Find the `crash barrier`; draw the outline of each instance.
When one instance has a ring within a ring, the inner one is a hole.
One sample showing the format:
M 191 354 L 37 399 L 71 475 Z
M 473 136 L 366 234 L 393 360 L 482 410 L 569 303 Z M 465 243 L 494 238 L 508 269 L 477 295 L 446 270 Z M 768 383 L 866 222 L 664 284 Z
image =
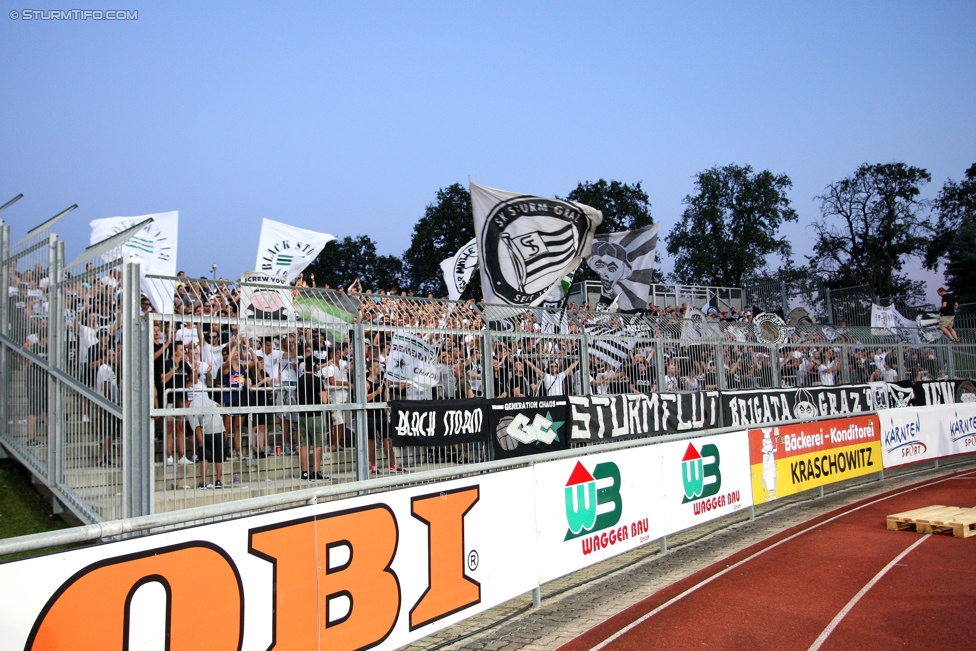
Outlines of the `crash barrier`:
M 976 439 L 976 403 L 886 409 L 869 414 L 634 445 L 627 442 L 591 455 L 567 450 L 527 466 L 211 524 L 0 565 L 1 584 L 21 588 L 0 592 L 0 634 L 11 648 L 55 648 L 59 639 L 81 648 L 115 648 L 129 644 L 152 644 L 177 648 L 241 648 L 244 639 L 261 648 L 393 649 L 432 633 L 557 578 L 661 538 L 799 491 L 882 471 L 888 458 L 904 464 L 898 450 L 921 450 L 914 460 L 973 450 Z

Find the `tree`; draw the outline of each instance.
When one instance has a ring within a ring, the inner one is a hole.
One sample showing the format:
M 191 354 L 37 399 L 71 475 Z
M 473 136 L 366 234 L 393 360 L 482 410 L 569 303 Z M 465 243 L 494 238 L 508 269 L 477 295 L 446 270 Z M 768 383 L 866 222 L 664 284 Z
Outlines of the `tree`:
M 746 280 L 765 271 L 767 255 L 778 254 L 785 262 L 790 260 L 791 247 L 786 238 L 776 236 L 783 221 L 797 221 L 797 215 L 785 193 L 793 184 L 787 175 L 774 175 L 767 170 L 754 174 L 751 167 L 731 164 L 723 167 L 714 167 L 697 174 L 695 178 L 696 194 L 686 196 L 683 202 L 686 206 L 681 219 L 666 237 L 667 251 L 675 258 L 674 280 L 681 283 L 731 287 L 741 287 Z
M 439 297 L 446 296 L 446 288 L 443 282 L 440 262 L 453 255 L 475 236 L 470 192 L 458 182 L 437 191 L 436 200 L 427 206 L 424 215 L 414 227 L 410 246 L 403 255 L 409 287 L 421 296 L 431 293 Z M 464 295 L 470 295 L 475 289 L 472 285 L 480 286 L 474 277 Z
M 376 245 L 369 236 L 363 235 L 354 238 L 348 236 L 342 239 L 329 242 L 305 271 L 306 278 L 314 273 L 317 286 L 322 287 L 326 284 L 333 288 L 343 285 L 347 285 L 357 278 L 361 278 L 361 283 L 364 290 L 374 286 L 377 279 L 377 264 Z M 382 288 L 387 289 L 388 285 L 384 284 Z
M 650 210 L 651 206 L 647 194 L 641 189 L 641 182 L 631 185 L 615 181 L 608 183 L 603 178 L 595 183 L 581 182 L 565 199 L 584 204 L 603 212 L 603 220 L 596 233 L 611 233 L 637 229 L 654 224 Z
M 934 237 L 929 244 L 925 258 L 925 267 L 936 270 L 940 260 L 944 259 L 946 263 L 945 273 L 946 283 L 959 302 L 964 303 L 976 301 L 976 163 L 965 172 L 965 179 L 959 183 L 948 179 L 934 202 L 935 212 L 938 216 Z
M 919 285 L 900 272 L 908 257 L 923 257 L 933 230 L 930 221 L 920 215 L 926 204 L 919 199 L 921 186 L 932 179 L 926 170 L 899 163 L 861 165 L 852 176 L 828 185 L 823 195 L 819 196 L 821 219 L 813 224 L 817 237 L 810 260 L 813 268 L 826 278 L 829 287 L 845 287 L 867 284 L 875 295 L 886 297 L 919 292 Z

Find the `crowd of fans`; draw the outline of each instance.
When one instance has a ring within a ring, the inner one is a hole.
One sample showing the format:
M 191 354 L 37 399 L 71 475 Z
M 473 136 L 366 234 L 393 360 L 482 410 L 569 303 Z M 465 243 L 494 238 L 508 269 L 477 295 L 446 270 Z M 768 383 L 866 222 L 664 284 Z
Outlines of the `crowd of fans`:
M 862 344 L 848 328 L 791 327 L 787 343 L 774 347 L 760 344 L 751 325 L 753 310 L 713 309 L 690 330 L 689 305 L 653 307 L 644 315 L 602 313 L 589 304 L 567 306 L 564 310 L 501 308 L 420 298 L 404 291 L 363 289 L 358 280 L 331 293 L 313 292 L 315 296 L 349 315 L 344 321 L 364 324 L 365 403 L 379 405 L 390 400 L 546 396 L 639 392 L 766 388 L 777 385 L 798 387 L 876 381 L 941 379 L 947 376 L 934 347 L 907 348 L 902 369 L 893 348 Z M 269 456 L 280 445 L 285 453 L 312 451 L 301 455 L 303 478 L 322 478 L 321 452 L 352 444 L 354 423 L 351 410 L 319 407 L 360 402 L 353 379 L 355 361 L 347 326 L 298 320 L 272 322 L 243 318 L 240 287 L 232 282 L 188 279 L 181 273 L 175 282 L 173 314 L 153 321 L 153 407 L 194 409 L 195 416 L 159 419 L 165 464 L 213 463 L 218 478 L 223 460 Z M 65 342 L 69 373 L 112 403 L 120 404 L 121 274 L 118 267 L 103 271 L 90 267 L 69 282 L 65 295 Z M 39 265 L 22 273 L 9 268 L 12 335 L 41 360 L 48 354 L 47 272 Z M 436 352 L 428 364 L 438 379 L 428 387 L 388 377 L 387 368 L 396 335 L 404 332 Z M 371 465 L 375 473 L 377 448 L 384 452 L 391 471 L 398 470 L 383 408 L 367 412 Z M 34 364 L 30 381 L 41 389 L 33 392 L 28 423 L 28 442 L 36 442 L 48 408 L 43 368 Z M 106 430 L 98 463 L 111 464 L 111 441 L 119 432 Z M 302 276 L 289 291 L 294 299 L 310 296 L 309 284 Z M 81 398 L 79 411 L 82 422 L 90 422 L 95 403 Z M 156 311 L 147 295 L 140 302 L 144 313 Z M 580 350 L 585 332 L 588 350 Z

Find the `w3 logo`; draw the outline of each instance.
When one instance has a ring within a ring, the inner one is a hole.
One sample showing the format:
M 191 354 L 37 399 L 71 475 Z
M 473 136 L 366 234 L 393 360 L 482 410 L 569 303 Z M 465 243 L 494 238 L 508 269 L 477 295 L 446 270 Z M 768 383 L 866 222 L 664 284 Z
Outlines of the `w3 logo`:
M 717 446 L 713 444 L 703 444 L 700 454 L 690 442 L 682 460 L 682 475 L 684 491 L 684 498 L 681 503 L 686 503 L 714 495 L 719 492 L 721 486 L 720 455 Z
M 613 462 L 597 463 L 591 475 L 578 461 L 564 490 L 567 521 L 569 526 L 564 541 L 569 540 L 614 526 L 619 522 L 622 512 L 622 501 L 620 493 L 621 480 L 619 468 Z M 596 488 L 597 481 L 602 479 L 611 479 L 613 483 L 602 488 Z M 598 506 L 604 504 L 613 504 L 613 509 L 598 514 Z

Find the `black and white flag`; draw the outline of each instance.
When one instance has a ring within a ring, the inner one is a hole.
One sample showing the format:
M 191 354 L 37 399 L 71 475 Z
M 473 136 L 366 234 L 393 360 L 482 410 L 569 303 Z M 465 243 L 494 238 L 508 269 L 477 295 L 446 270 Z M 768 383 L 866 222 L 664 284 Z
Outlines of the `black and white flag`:
M 335 239 L 332 235 L 301 228 L 264 218 L 260 235 L 255 270 L 262 273 L 284 276 L 289 284 L 294 281 L 299 275 L 318 255 L 327 243 Z
M 588 206 L 567 201 L 518 194 L 485 187 L 471 183 L 470 188 L 485 302 L 509 305 L 536 306 L 543 302 L 567 274 L 573 273 L 584 257 L 590 256 L 594 232 L 602 221 L 602 213 Z
M 448 298 L 453 301 L 457 301 L 466 288 L 475 270 L 478 266 L 477 238 L 474 238 L 458 250 L 455 255 L 442 261 L 440 265 L 443 274 L 443 278 L 448 291 Z
M 587 261 L 588 266 L 601 277 L 602 293 L 601 301 L 610 304 L 615 303 L 620 311 L 643 310 L 648 308 L 647 300 L 653 280 L 654 264 L 659 225 L 655 224 L 644 228 L 616 233 L 602 234 L 594 237 L 592 252 Z

